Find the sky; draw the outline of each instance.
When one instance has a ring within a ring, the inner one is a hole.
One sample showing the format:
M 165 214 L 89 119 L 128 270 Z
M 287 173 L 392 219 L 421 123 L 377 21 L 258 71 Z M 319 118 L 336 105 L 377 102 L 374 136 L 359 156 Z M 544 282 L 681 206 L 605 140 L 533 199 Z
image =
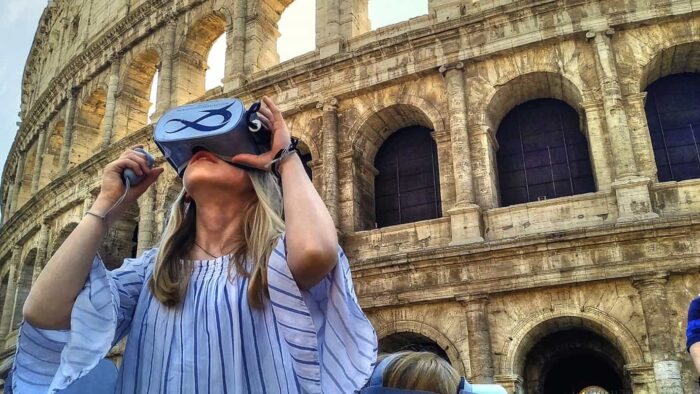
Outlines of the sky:
M 40 17 L 48 0 L 0 0 L 0 162 L 0 176 L 18 128 L 22 74 Z M 281 35 L 278 40 L 278 51 L 281 62 L 313 50 L 315 46 L 315 0 L 295 0 L 284 12 L 279 22 L 279 28 Z M 373 29 L 404 21 L 428 13 L 427 0 L 369 0 L 369 18 Z M 210 89 L 222 84 L 225 46 L 225 37 L 221 36 L 214 44 L 210 52 L 208 61 L 209 67 L 206 77 L 206 88 Z M 155 102 L 157 88 L 155 82 L 152 86 L 151 101 Z

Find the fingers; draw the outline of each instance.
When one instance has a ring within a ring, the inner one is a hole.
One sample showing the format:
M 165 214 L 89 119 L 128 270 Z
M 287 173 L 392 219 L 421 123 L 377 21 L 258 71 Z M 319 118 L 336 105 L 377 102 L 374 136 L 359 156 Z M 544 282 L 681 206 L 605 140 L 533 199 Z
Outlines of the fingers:
M 265 171 L 265 166 L 271 159 L 268 155 L 264 154 L 260 155 L 246 154 L 239 154 L 231 158 L 232 162 L 260 169 Z
M 272 124 L 269 117 L 262 115 L 264 114 L 259 113 L 257 114 L 258 118 L 268 130 L 273 131 L 272 126 Z
M 273 118 L 273 116 L 270 110 L 266 107 L 261 106 L 259 110 L 258 109 L 258 113 L 259 117 L 261 115 L 265 117 L 270 120 L 274 119 Z
M 263 101 L 270 112 L 271 118 L 274 119 L 278 116 L 281 116 L 281 113 L 276 105 L 272 100 L 272 99 L 264 95 L 263 100 Z
M 133 151 L 126 155 L 126 158 L 128 158 L 138 163 L 143 173 L 148 174 L 150 171 L 150 167 L 148 166 L 148 162 L 145 156 L 140 154 Z
M 128 168 L 132 170 L 138 177 L 143 176 L 143 175 L 148 173 L 143 170 L 140 164 L 140 163 L 129 157 L 121 159 L 120 159 L 119 163 L 123 174 L 123 169 Z

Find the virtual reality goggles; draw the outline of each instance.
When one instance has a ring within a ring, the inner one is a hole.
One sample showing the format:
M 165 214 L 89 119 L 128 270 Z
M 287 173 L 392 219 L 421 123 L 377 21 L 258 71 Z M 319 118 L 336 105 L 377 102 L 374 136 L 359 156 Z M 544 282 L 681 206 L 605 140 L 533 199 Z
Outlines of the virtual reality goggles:
M 359 394 L 434 394 L 433 392 L 405 389 L 391 388 L 383 387 L 383 377 L 385 368 L 399 355 L 390 355 L 382 360 L 376 367 L 365 388 L 360 390 Z M 502 386 L 494 384 L 471 384 L 462 377 L 456 394 L 507 394 L 507 391 Z
M 257 170 L 246 166 L 232 163 L 231 158 L 237 154 L 246 153 L 258 155 L 271 150 L 271 134 L 258 118 L 257 113 L 261 105 L 257 101 L 247 110 L 239 99 L 220 99 L 185 105 L 168 110 L 158 121 L 154 130 L 154 141 L 166 159 L 176 171 L 179 177 L 182 177 L 191 157 L 200 150 L 206 150 L 232 165 L 249 170 Z

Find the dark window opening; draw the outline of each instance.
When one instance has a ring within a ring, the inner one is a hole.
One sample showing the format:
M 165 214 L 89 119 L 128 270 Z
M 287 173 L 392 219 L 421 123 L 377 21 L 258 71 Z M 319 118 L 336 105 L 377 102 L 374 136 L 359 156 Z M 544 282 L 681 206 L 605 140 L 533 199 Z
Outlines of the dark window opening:
M 378 349 L 380 354 L 383 353 L 393 353 L 403 351 L 425 351 L 434 353 L 450 363 L 450 361 L 445 350 L 432 340 L 420 334 L 408 332 L 402 332 L 389 335 L 379 340 Z
M 683 73 L 665 77 L 651 84 L 647 89 L 648 94 L 646 99 L 645 110 L 654 153 L 659 181 L 679 181 L 689 179 L 700 178 L 700 148 L 698 144 L 700 140 L 700 91 L 700 74 L 694 73 Z
M 497 153 L 497 161 L 501 201 L 501 206 L 505 206 L 596 191 L 589 155 L 587 140 L 580 130 L 578 113 L 566 103 L 555 99 L 536 99 L 517 106 L 506 115 L 499 128 L 497 138 L 500 147 Z
M 436 145 L 430 134 L 430 130 L 420 125 L 401 129 L 393 134 L 386 140 L 377 153 L 374 164 L 379 173 L 375 178 L 375 204 L 376 222 L 378 228 L 394 225 L 438 218 L 442 215 L 439 182 L 439 174 Z

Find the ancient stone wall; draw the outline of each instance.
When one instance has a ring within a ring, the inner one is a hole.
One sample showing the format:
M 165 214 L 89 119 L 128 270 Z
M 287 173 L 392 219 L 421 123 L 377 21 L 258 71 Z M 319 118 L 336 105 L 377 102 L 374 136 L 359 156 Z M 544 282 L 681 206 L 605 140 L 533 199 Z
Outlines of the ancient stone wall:
M 696 377 L 684 348 L 685 311 L 692 297 L 700 293 L 700 179 L 660 182 L 645 109 L 646 89 L 652 83 L 670 75 L 700 72 L 700 1 L 428 0 L 429 14 L 371 32 L 365 0 L 316 1 L 316 50 L 280 64 L 276 48 L 278 20 L 292 0 L 116 0 L 108 2 L 55 0 L 49 3 L 40 21 L 23 80 L 21 123 L 4 169 L 0 189 L 0 306 L 1 375 L 7 372 L 14 349 L 23 300 L 42 267 L 79 221 L 98 193 L 103 166 L 135 143 L 157 153 L 147 112 L 155 104 L 154 120 L 172 106 L 210 98 L 239 96 L 247 103 L 268 94 L 281 105 L 293 134 L 301 139 L 316 187 L 335 220 L 351 263 L 359 300 L 375 326 L 383 350 L 411 342 L 434 346 L 463 374 L 476 382 L 500 382 L 512 393 L 537 392 L 544 387 L 551 362 L 584 352 L 607 363 L 624 391 L 638 393 L 690 393 Z M 505 117 L 521 104 L 538 99 L 556 99 L 574 109 L 587 144 L 595 191 L 503 206 L 498 165 L 499 129 Z M 410 126 L 427 127 L 436 145 L 441 213 L 436 218 L 377 228 L 375 159 L 384 142 L 397 131 Z M 170 169 L 111 230 L 100 253 L 111 267 L 157 243 L 167 213 L 182 185 Z M 205 91 L 207 55 L 214 40 L 225 32 L 227 49 L 223 86 Z M 149 94 L 156 74 L 157 100 L 151 104 Z

